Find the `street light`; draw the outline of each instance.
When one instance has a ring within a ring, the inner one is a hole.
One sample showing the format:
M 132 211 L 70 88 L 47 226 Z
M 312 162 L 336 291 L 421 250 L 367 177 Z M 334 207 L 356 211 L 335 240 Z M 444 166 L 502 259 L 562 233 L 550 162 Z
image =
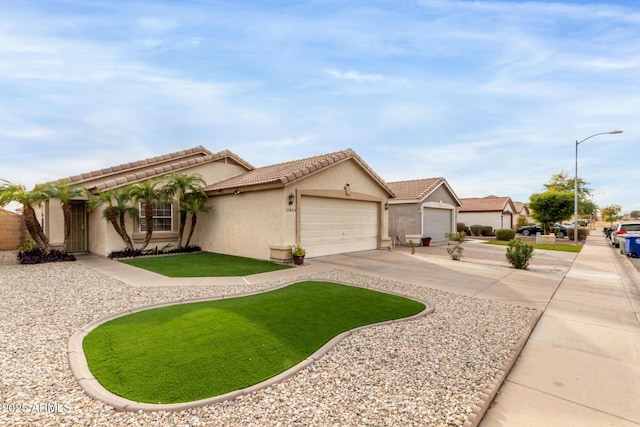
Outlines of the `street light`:
M 575 168 L 574 191 L 574 244 L 578 244 L 578 146 L 582 143 L 591 138 L 602 135 L 613 134 L 620 134 L 624 132 L 620 130 L 615 130 L 613 131 L 594 134 L 580 141 L 576 140 L 575 149 Z

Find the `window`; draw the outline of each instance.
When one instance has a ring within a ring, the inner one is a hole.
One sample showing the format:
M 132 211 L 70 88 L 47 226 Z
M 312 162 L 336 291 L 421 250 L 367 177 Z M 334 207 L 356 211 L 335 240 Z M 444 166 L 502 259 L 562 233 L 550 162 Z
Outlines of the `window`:
M 172 231 L 173 229 L 172 222 L 173 224 L 173 207 L 172 203 L 152 203 L 154 224 L 153 231 Z M 145 209 L 145 203 L 140 203 L 139 209 L 140 215 L 140 232 L 146 232 L 146 225 L 144 209 Z

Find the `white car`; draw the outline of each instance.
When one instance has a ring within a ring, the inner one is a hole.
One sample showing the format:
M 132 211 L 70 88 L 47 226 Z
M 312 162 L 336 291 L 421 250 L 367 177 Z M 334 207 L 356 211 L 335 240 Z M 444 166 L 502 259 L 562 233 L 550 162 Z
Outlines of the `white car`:
M 612 245 L 618 248 L 620 244 L 618 235 L 619 236 L 627 234 L 640 235 L 640 222 L 623 222 L 618 224 L 615 230 L 611 233 L 611 237 Z

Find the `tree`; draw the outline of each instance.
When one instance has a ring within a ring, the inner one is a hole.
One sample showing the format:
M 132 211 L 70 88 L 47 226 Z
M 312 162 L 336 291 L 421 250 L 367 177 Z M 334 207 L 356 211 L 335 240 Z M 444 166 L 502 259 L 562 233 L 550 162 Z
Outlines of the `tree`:
M 617 220 L 622 209 L 620 205 L 615 204 L 609 205 L 602 208 L 600 210 L 603 220 L 610 222 L 610 225 L 613 226 L 613 221 Z
M 3 206 L 13 201 L 22 204 L 23 208 L 23 216 L 26 228 L 35 243 L 47 254 L 51 251 L 48 237 L 45 234 L 36 216 L 34 207 L 40 206 L 44 201 L 48 200 L 48 196 L 41 186 L 37 185 L 31 190 L 27 190 L 23 185 L 17 184 L 13 184 L 5 180 L 0 180 L 0 206 Z
M 587 187 L 588 183 L 582 179 L 578 177 L 578 205 L 579 211 L 577 215 L 591 217 L 598 209 L 597 205 L 591 201 L 592 189 Z M 570 178 L 565 170 L 560 172 L 560 173 L 552 175 L 551 179 L 543 185 L 548 191 L 552 191 L 573 194 L 575 190 L 575 178 Z
M 126 188 L 117 188 L 103 191 L 94 196 L 89 199 L 89 209 L 93 210 L 102 205 L 106 205 L 102 212 L 102 217 L 106 220 L 110 222 L 129 250 L 134 250 L 133 243 L 126 229 L 125 220 L 127 215 L 137 219 L 138 214 L 138 210 L 129 204 L 129 190 Z
M 152 236 L 154 227 L 153 212 L 153 204 L 166 200 L 168 197 L 163 187 L 159 187 L 160 181 L 156 179 L 142 182 L 131 185 L 129 194 L 133 201 L 144 204 L 144 217 L 146 232 L 143 244 L 140 248 L 140 250 L 144 250 L 148 245 Z
M 197 221 L 197 215 L 200 213 L 209 212 L 211 208 L 205 206 L 206 196 L 199 193 L 191 193 L 181 205 L 181 209 L 191 214 L 191 224 L 189 234 L 185 246 L 188 247 L 192 237 Z
M 564 192 L 552 191 L 548 191 L 543 193 L 534 194 L 530 196 L 530 201 L 529 206 L 532 210 L 532 217 L 542 224 L 545 233 L 552 228 L 553 224 L 570 218 L 573 212 L 574 205 L 573 194 Z
M 207 184 L 200 175 L 196 174 L 190 175 L 178 173 L 171 173 L 166 176 L 168 181 L 165 187 L 165 191 L 168 197 L 177 197 L 180 209 L 180 218 L 178 240 L 178 247 L 182 248 L 182 241 L 188 212 L 186 208 L 187 204 L 187 198 L 191 195 L 196 194 L 206 198 L 203 188 Z
M 50 184 L 43 188 L 50 199 L 55 199 L 60 201 L 64 219 L 64 235 L 62 251 L 66 253 L 68 242 L 71 232 L 72 213 L 71 210 L 71 201 L 85 196 L 86 192 L 84 188 L 77 186 L 71 186 L 65 181 L 61 181 L 55 184 Z
M 630 217 L 636 219 L 640 218 L 640 210 L 634 210 L 630 212 Z

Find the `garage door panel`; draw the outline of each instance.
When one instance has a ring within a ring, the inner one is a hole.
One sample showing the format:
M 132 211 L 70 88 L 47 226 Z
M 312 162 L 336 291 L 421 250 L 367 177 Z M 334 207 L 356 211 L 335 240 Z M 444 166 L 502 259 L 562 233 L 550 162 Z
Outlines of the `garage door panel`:
M 336 199 L 309 197 L 303 197 L 301 215 L 301 244 L 307 251 L 309 257 L 343 253 L 373 249 L 377 248 L 378 221 L 377 208 L 377 203 Z
M 448 209 L 424 208 L 423 213 L 423 233 L 427 236 L 432 237 L 432 240 L 436 242 L 441 241 L 446 241 L 445 233 L 452 231 L 452 211 Z

